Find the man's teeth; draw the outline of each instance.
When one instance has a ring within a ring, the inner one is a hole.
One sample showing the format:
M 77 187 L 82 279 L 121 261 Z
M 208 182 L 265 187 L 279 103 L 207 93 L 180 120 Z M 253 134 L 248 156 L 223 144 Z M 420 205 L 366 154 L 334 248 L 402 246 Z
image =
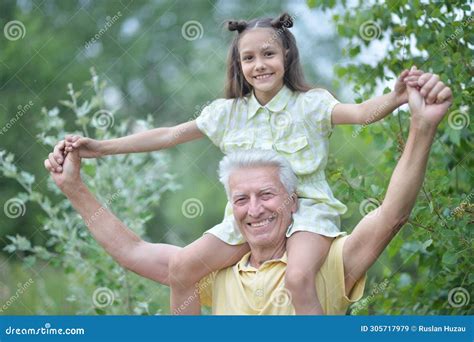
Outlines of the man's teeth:
M 268 78 L 272 75 L 270 74 L 267 74 L 263 75 L 255 76 L 255 78 L 259 80 Z
M 251 223 L 251 226 L 254 227 L 261 227 L 267 224 L 271 221 L 271 219 L 267 219 L 260 222 L 256 223 Z

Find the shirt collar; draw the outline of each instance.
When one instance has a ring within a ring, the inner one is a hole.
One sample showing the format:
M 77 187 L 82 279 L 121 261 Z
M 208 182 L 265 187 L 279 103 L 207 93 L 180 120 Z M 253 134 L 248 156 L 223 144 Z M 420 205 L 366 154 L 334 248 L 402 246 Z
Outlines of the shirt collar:
M 244 255 L 240 261 L 238 262 L 236 266 L 238 271 L 246 272 L 250 271 L 254 272 L 258 270 L 254 267 L 250 265 L 249 261 L 251 253 L 252 252 L 248 252 L 248 253 Z M 283 262 L 286 266 L 287 262 L 287 253 L 285 252 L 283 256 L 281 258 L 277 259 L 272 259 L 265 262 L 264 262 L 260 268 L 264 265 L 268 263 Z
M 283 85 L 279 92 L 264 106 L 261 105 L 256 98 L 253 90 L 250 96 L 248 106 L 248 120 L 255 116 L 259 108 L 266 108 L 272 112 L 279 112 L 283 110 L 289 102 L 292 92 L 286 85 Z

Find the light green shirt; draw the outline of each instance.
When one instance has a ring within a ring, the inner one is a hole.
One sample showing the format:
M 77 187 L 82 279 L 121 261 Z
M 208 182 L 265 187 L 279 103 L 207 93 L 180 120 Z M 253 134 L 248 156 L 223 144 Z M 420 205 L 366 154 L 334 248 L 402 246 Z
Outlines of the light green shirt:
M 217 99 L 205 108 L 196 120 L 197 126 L 216 145 L 226 154 L 239 150 L 257 149 L 274 150 L 289 161 L 298 178 L 297 194 L 300 199 L 299 215 L 295 219 L 292 231 L 305 230 L 313 231 L 328 236 L 339 236 L 339 216 L 346 211 L 346 207 L 334 197 L 330 188 L 325 179 L 324 170 L 327 163 L 329 143 L 328 139 L 332 131 L 331 117 L 332 109 L 339 102 L 325 89 L 315 89 L 305 92 L 293 92 L 285 85 L 269 103 L 262 107 L 253 94 L 243 98 L 229 99 Z M 235 237 L 228 234 L 219 234 L 211 230 L 211 232 L 230 244 L 237 243 Z M 226 217 L 231 213 L 228 205 Z

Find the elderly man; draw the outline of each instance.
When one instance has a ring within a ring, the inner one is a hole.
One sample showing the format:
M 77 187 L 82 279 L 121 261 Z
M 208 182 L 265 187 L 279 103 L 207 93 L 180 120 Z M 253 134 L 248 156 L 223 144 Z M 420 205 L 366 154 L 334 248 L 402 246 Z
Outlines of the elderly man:
M 289 295 L 284 286 L 286 238 L 285 233 L 291 223 L 292 214 L 297 210 L 295 191 L 295 177 L 285 160 L 269 152 L 251 151 L 225 157 L 220 166 L 220 176 L 232 204 L 235 219 L 250 248 L 250 252 L 234 266 L 214 273 L 202 280 L 196 290 L 196 295 L 201 294 L 202 304 L 210 304 L 214 314 L 294 314 Z M 360 299 L 365 283 L 365 274 L 408 218 L 424 178 L 429 152 L 437 127 L 451 103 L 451 91 L 433 75 L 428 82 L 437 82 L 425 99 L 416 88 L 409 88 L 409 104 L 412 115 L 409 136 L 403 153 L 393 173 L 382 205 L 360 221 L 351 234 L 334 240 L 327 258 L 316 278 L 316 285 L 325 314 L 344 314 L 350 302 Z M 169 285 L 169 260 L 180 248 L 170 245 L 149 243 L 139 238 L 109 211 L 104 209 L 83 183 L 80 176 L 80 157 L 74 152 L 68 154 L 61 173 L 51 172 L 53 179 L 75 208 L 86 221 L 97 213 L 102 213 L 87 226 L 95 238 L 117 262 L 127 269 L 163 284 Z M 46 160 L 45 167 L 52 171 L 50 163 Z M 189 303 L 196 298 L 190 297 Z

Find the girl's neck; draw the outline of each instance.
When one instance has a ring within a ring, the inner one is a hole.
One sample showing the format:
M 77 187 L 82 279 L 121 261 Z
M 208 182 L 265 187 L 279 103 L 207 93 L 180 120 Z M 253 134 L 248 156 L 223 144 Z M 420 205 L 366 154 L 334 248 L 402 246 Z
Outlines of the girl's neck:
M 255 89 L 254 90 L 254 94 L 257 100 L 260 104 L 260 105 L 264 106 L 273 99 L 283 87 L 283 83 L 282 85 L 271 90 L 266 92 L 261 92 Z

